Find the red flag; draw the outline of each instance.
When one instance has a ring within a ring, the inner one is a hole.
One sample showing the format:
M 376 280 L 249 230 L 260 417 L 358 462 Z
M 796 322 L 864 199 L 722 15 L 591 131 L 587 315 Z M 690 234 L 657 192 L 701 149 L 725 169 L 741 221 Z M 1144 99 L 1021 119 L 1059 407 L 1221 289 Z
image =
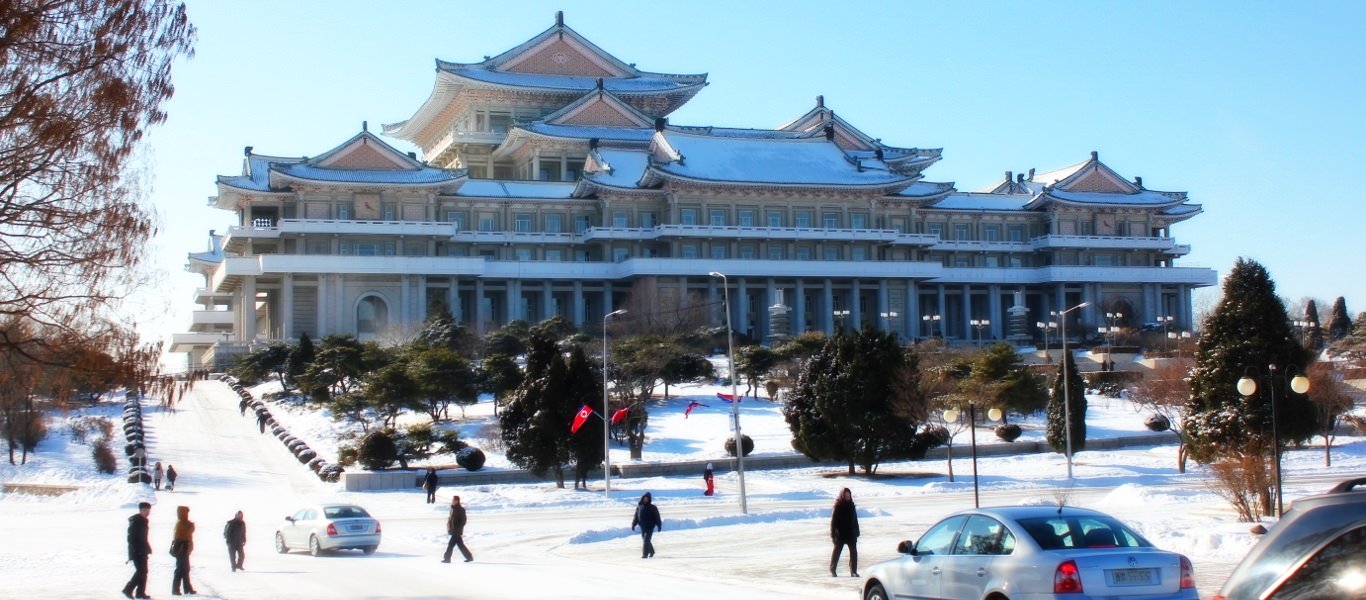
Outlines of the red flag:
M 628 414 L 630 409 L 628 406 L 627 408 L 623 408 L 616 411 L 612 414 L 610 421 L 614 424 L 624 421 Z
M 593 413 L 593 409 L 585 404 L 581 408 L 577 413 L 571 426 L 571 434 L 574 434 Z
M 709 407 L 709 406 L 695 401 L 691 401 L 685 410 L 685 419 L 687 418 L 692 410 L 697 407 Z
M 735 397 L 730 394 L 716 393 L 717 397 L 723 401 L 730 403 L 736 401 Z

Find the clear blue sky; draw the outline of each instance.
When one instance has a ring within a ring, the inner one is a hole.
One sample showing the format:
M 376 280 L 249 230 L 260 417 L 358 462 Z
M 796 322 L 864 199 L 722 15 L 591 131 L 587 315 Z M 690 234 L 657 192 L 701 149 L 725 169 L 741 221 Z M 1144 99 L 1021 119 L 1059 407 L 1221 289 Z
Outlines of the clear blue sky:
M 187 329 L 193 291 L 202 281 L 183 271 L 186 252 L 205 250 L 209 229 L 225 230 L 232 216 L 206 206 L 216 175 L 239 173 L 244 145 L 266 154 L 314 156 L 353 136 L 367 120 L 372 131 L 409 117 L 432 90 L 435 58 L 470 63 L 513 47 L 552 25 L 555 11 L 564 10 L 567 24 L 618 58 L 654 72 L 709 73 L 710 85 L 670 118 L 678 124 L 774 127 L 811 109 L 818 94 L 843 118 L 890 145 L 944 148 L 943 160 L 926 172 L 927 180 L 956 182 L 959 190 L 977 189 L 1010 171 L 1051 170 L 1083 161 L 1095 149 L 1109 166 L 1153 189 L 1187 191 L 1206 213 L 1173 228 L 1176 238 L 1194 249 L 1179 265 L 1213 267 L 1223 276 L 1241 255 L 1266 265 L 1284 298 L 1318 298 L 1323 319 L 1336 296 L 1345 296 L 1352 315 L 1366 310 L 1366 187 L 1361 180 L 1366 153 L 1366 3 L 1348 2 L 832 2 L 644 1 L 414 2 L 189 0 L 189 12 L 200 33 L 196 57 L 177 66 L 169 122 L 149 134 L 152 197 L 164 223 L 154 254 L 169 275 L 141 323 L 154 336 Z M 1217 299 L 1217 287 L 1197 295 L 1197 306 Z

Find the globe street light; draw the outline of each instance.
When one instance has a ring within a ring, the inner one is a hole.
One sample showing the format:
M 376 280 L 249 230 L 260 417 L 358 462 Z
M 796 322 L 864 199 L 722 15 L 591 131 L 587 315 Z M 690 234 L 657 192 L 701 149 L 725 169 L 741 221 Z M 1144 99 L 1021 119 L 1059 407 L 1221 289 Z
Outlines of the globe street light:
M 895 311 L 885 311 L 879 313 L 887 328 L 894 328 L 895 322 L 899 315 L 899 313 Z
M 844 320 L 851 312 L 847 309 L 841 309 L 832 311 L 832 316 L 836 317 L 839 321 L 839 325 L 840 329 L 844 328 L 845 324 Z
M 608 392 L 608 341 L 607 324 L 610 317 L 622 315 L 627 313 L 627 309 L 619 309 L 603 316 L 603 408 L 602 417 L 604 424 L 604 468 L 605 498 L 610 498 L 611 489 L 610 484 L 611 478 L 610 443 L 611 416 Z
M 1056 329 L 1059 324 L 1055 321 L 1050 321 L 1046 323 L 1042 321 L 1036 322 L 1036 327 L 1042 330 L 1044 338 L 1044 349 L 1045 353 L 1044 362 L 1047 363 L 1051 362 L 1051 356 L 1049 353 L 1049 333 L 1051 329 Z M 1058 312 L 1052 310 L 1049 315 L 1056 317 Z
M 1158 316 L 1157 321 L 1162 325 L 1164 337 L 1169 340 L 1173 337 L 1169 335 L 1167 330 L 1170 323 L 1174 320 L 1174 316 L 1170 315 L 1166 315 L 1164 316 Z M 1167 346 L 1163 347 L 1165 352 L 1170 352 L 1170 341 L 1166 342 Z
M 974 501 L 974 508 L 980 507 L 977 461 L 977 455 L 975 437 L 975 403 L 968 402 L 968 408 L 971 454 L 972 462 Z M 960 410 L 953 408 L 944 409 L 942 416 L 947 423 L 953 423 L 957 421 Z M 990 421 L 997 421 L 1002 417 L 1001 409 L 993 407 L 989 409 L 987 416 Z
M 941 320 L 941 315 L 937 314 L 929 315 L 922 315 L 922 321 L 928 325 L 929 335 L 930 339 L 935 337 L 935 329 Z
M 970 325 L 976 329 L 977 335 L 977 346 L 980 348 L 982 344 L 983 329 L 990 326 L 990 320 L 986 319 L 970 319 Z
M 739 414 L 738 410 L 741 398 L 738 394 L 734 357 L 733 336 L 734 331 L 731 322 L 731 311 L 729 301 L 729 287 L 726 275 L 712 270 L 708 275 L 723 279 L 724 305 L 726 315 L 728 342 L 728 362 L 729 374 L 732 384 L 731 407 L 734 435 L 734 443 L 736 456 L 737 472 L 739 477 L 740 503 L 742 514 L 747 514 L 747 502 L 744 469 L 744 452 Z
M 1059 316 L 1063 353 L 1062 367 L 1061 371 L 1064 396 L 1065 440 L 1065 446 L 1067 466 L 1067 476 L 1069 480 L 1073 480 L 1072 447 L 1072 435 L 1070 403 L 1070 388 L 1067 369 L 1068 357 L 1066 330 L 1066 315 L 1075 310 L 1088 306 L 1091 302 L 1087 301 L 1060 312 Z
M 1268 364 L 1268 381 L 1267 392 L 1270 397 L 1273 444 L 1275 485 L 1276 489 L 1276 513 L 1278 517 L 1283 516 L 1281 462 L 1281 451 L 1277 421 L 1277 406 L 1275 390 L 1275 374 L 1278 366 L 1274 364 Z M 1310 385 L 1308 378 L 1301 373 L 1290 379 L 1287 384 L 1290 391 L 1297 394 L 1303 394 L 1309 391 Z M 1245 376 L 1238 380 L 1236 387 L 1238 392 L 1247 398 L 1256 393 L 1258 387 L 1256 379 Z

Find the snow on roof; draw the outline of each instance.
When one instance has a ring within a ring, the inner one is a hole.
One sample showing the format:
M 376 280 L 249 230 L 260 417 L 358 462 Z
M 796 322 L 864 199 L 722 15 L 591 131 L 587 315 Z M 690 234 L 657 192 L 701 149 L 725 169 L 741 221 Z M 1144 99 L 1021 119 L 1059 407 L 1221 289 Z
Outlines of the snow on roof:
M 1006 195 L 975 193 L 951 193 L 931 206 L 936 209 L 965 210 L 1023 211 L 1031 197 L 1018 195 Z
M 1071 192 L 1055 189 L 1049 189 L 1045 195 L 1060 200 L 1079 203 L 1094 204 L 1148 205 L 1153 206 L 1159 205 L 1178 204 L 1184 200 L 1158 192 L 1146 190 L 1133 194 L 1125 194 L 1094 192 Z
M 927 197 L 942 194 L 953 190 L 953 183 L 917 181 L 906 188 L 897 193 L 898 196 L 907 197 Z
M 576 184 L 572 182 L 539 182 L 517 181 L 481 180 L 469 180 L 462 185 L 455 195 L 463 197 L 510 198 L 528 198 L 551 199 L 570 198 Z
M 318 167 L 310 164 L 297 164 L 281 165 L 275 164 L 270 167 L 273 171 L 289 177 L 306 180 L 342 183 L 413 185 L 443 184 L 453 182 L 464 176 L 460 173 L 432 167 L 410 170 L 339 169 Z
M 588 91 L 597 88 L 598 77 L 496 71 L 475 67 L 452 69 L 443 65 L 443 69 L 455 76 L 490 84 L 524 88 L 539 88 L 557 90 Z M 663 77 L 644 75 L 639 77 L 619 78 L 603 78 L 603 89 L 618 94 L 635 94 L 668 92 L 698 88 L 705 83 L 689 80 L 680 80 Z
M 795 185 L 883 186 L 912 183 L 912 179 L 893 172 L 881 161 L 864 161 L 862 170 L 855 166 L 838 146 L 823 138 L 801 139 L 757 139 L 723 136 L 705 136 L 667 130 L 656 135 L 657 144 L 662 140 L 683 158 L 665 163 L 655 163 L 652 168 L 660 172 L 691 179 L 766 184 Z
M 598 126 L 561 125 L 544 123 L 531 123 L 520 127 L 531 132 L 549 136 L 580 139 L 589 139 L 596 138 L 604 140 L 617 140 L 637 142 L 649 142 L 654 132 L 653 128 L 633 128 Z
M 1056 181 L 1061 181 L 1066 179 L 1076 173 L 1077 171 L 1091 163 L 1091 158 L 1076 164 L 1052 171 L 1037 174 L 1029 180 L 1032 182 L 1038 182 L 1045 185 L 1049 185 Z
M 608 168 L 585 174 L 585 178 L 597 183 L 608 186 L 622 188 L 636 188 L 648 164 L 649 152 L 642 150 L 634 150 L 599 148 L 596 152 L 596 159 L 603 163 Z
M 266 192 L 270 191 L 269 176 L 272 164 L 298 164 L 306 159 L 295 157 L 283 157 L 249 154 L 244 165 L 247 173 L 237 176 L 218 176 L 217 181 L 222 184 L 241 189 Z

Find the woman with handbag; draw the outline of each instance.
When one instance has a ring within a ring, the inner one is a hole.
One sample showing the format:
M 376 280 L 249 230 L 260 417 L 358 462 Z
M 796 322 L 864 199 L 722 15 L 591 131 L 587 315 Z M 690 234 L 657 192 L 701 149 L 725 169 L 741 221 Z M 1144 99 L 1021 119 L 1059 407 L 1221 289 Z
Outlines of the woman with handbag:
M 189 557 L 193 549 L 193 535 L 196 525 L 188 519 L 189 507 L 185 506 L 177 506 L 177 521 L 174 528 L 171 554 L 177 559 L 173 578 L 172 595 L 182 595 L 182 589 L 185 594 L 196 594 L 189 577 L 190 567 Z

